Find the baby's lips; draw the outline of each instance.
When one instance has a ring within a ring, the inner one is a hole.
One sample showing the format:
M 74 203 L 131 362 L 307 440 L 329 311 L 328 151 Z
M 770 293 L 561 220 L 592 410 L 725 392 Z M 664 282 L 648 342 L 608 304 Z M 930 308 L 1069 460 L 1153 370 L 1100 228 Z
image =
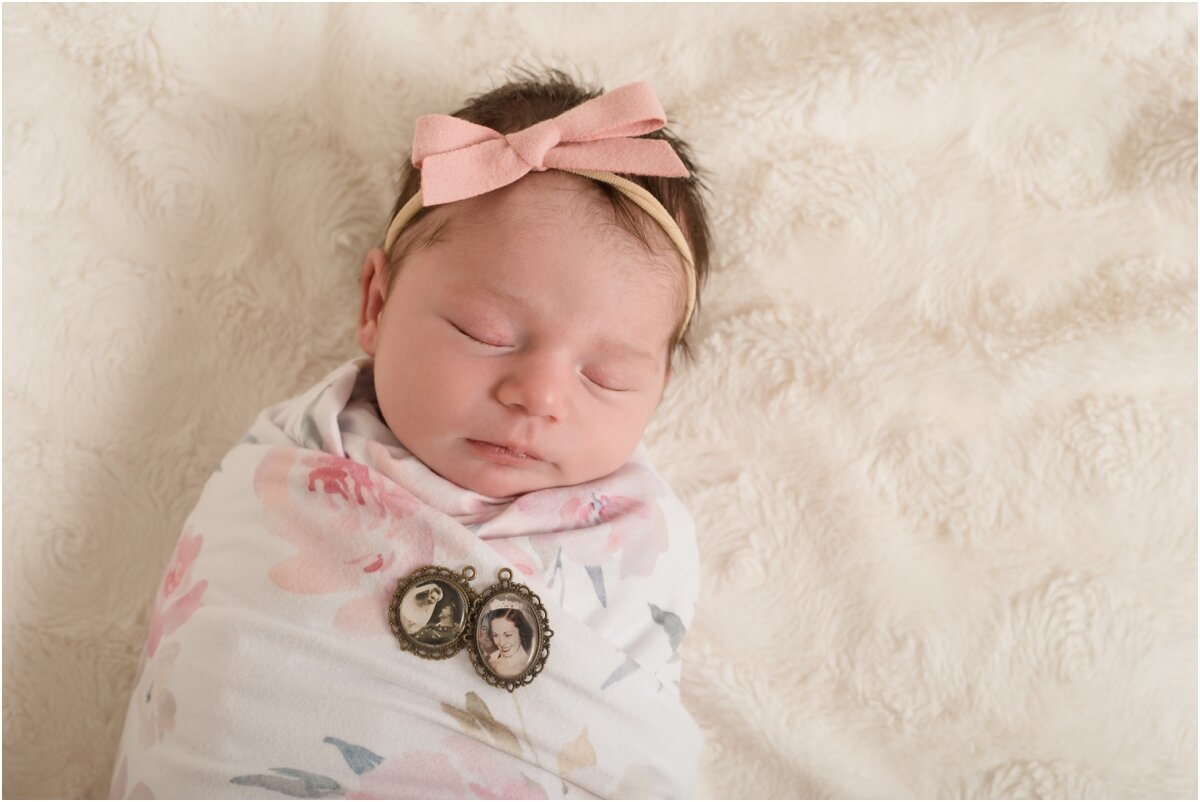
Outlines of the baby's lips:
M 495 443 L 499 446 L 517 454 L 537 460 L 542 460 L 541 456 L 534 451 L 531 447 L 505 443 Z
M 527 457 L 541 462 L 543 458 L 530 447 L 500 440 L 483 440 L 473 439 L 474 442 L 489 446 L 499 447 L 519 456 Z

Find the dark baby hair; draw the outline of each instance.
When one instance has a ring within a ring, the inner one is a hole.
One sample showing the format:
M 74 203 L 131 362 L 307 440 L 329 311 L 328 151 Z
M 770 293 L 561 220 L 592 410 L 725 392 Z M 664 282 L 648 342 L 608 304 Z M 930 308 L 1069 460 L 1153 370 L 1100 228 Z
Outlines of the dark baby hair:
M 507 134 L 515 132 L 551 118 L 602 94 L 603 90 L 581 86 L 560 70 L 549 70 L 542 74 L 527 72 L 495 89 L 472 98 L 452 116 Z M 702 195 L 705 190 L 689 146 L 664 127 L 644 137 L 664 140 L 671 145 L 691 175 L 685 178 L 626 175 L 621 176 L 648 190 L 677 222 L 692 252 L 696 277 L 696 311 L 700 306 L 700 293 L 709 267 L 710 239 L 707 215 Z M 649 247 L 646 230 L 658 227 L 649 216 L 619 191 L 607 184 L 593 182 L 611 204 L 616 223 Z M 406 228 L 388 256 L 387 286 L 390 291 L 399 267 L 410 253 L 437 240 L 438 231 L 422 225 L 427 210 L 422 210 Z M 400 191 L 389 220 L 420 190 L 420 172 L 407 160 L 400 175 Z M 693 355 L 688 335 L 690 324 L 673 345 L 689 358 Z

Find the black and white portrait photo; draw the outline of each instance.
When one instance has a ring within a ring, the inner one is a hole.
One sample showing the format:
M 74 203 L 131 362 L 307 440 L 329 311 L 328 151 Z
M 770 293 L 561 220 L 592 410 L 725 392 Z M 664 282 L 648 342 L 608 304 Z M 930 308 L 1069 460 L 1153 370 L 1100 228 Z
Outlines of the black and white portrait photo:
M 514 593 L 502 593 L 485 603 L 480 613 L 476 644 L 479 654 L 487 668 L 498 676 L 507 679 L 518 677 L 529 669 L 540 647 L 540 637 L 535 615 L 527 602 Z

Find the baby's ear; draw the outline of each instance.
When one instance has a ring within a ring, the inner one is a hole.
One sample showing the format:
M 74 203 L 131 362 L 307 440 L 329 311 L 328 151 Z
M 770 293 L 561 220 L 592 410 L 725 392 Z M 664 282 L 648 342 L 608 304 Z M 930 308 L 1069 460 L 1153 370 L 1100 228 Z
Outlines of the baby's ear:
M 381 248 L 373 248 L 366 255 L 360 280 L 362 297 L 358 327 L 358 342 L 366 354 L 374 356 L 378 338 L 380 320 L 386 300 L 387 256 Z

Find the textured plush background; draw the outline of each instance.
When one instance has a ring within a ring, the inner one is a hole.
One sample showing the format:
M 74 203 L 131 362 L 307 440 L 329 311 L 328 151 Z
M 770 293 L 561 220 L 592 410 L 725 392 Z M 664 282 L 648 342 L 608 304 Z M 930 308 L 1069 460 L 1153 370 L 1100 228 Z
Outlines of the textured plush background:
M 415 116 L 449 110 L 517 65 L 557 65 L 608 86 L 649 80 L 709 174 L 718 259 L 699 320 L 698 360 L 677 378 L 647 436 L 652 455 L 698 518 L 705 594 L 686 648 L 685 698 L 709 736 L 701 793 L 726 796 L 1194 797 L 1197 793 L 1196 446 L 1196 6 L 277 6 L 258 7 L 5 7 L 3 17 L 4 236 L 3 789 L 6 796 L 104 795 L 156 583 L 204 479 L 261 408 L 302 389 L 354 353 L 360 259 L 381 234 Z

